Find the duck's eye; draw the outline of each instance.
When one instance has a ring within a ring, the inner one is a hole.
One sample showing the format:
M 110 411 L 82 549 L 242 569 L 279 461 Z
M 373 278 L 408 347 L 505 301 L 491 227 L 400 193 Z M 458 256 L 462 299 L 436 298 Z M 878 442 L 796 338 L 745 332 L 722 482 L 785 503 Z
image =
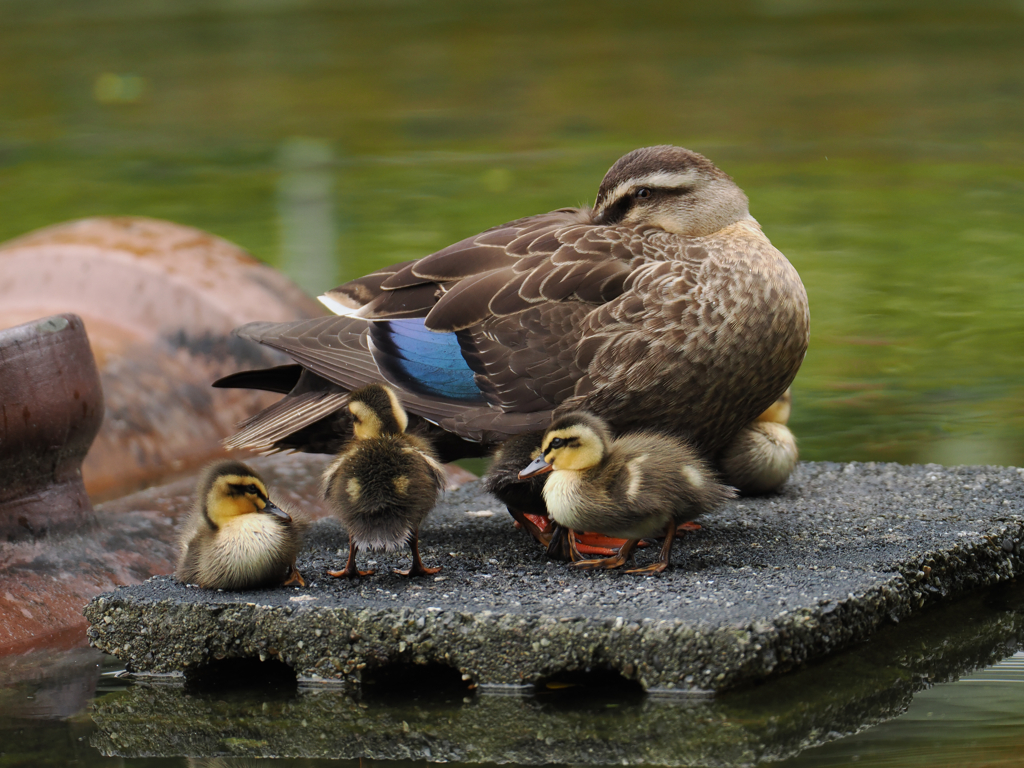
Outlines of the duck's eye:
M 651 197 L 651 189 L 643 187 L 636 190 L 634 194 L 636 198 L 641 199 L 645 199 Z
M 549 445 L 549 449 L 557 449 L 566 446 L 566 439 L 556 437 L 550 441 Z

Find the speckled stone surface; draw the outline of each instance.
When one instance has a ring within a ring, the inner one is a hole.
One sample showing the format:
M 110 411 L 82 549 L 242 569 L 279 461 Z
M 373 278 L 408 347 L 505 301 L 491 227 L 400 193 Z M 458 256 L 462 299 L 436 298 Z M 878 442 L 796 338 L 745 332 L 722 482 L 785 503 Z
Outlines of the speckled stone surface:
M 301 681 L 358 684 L 366 672 L 395 662 L 437 663 L 455 668 L 486 691 L 521 690 L 565 671 L 612 668 L 652 692 L 721 691 L 767 678 L 870 636 L 882 625 L 969 590 L 1006 581 L 1021 571 L 1024 534 L 1024 470 L 1010 468 L 804 463 L 779 495 L 735 501 L 699 520 L 703 528 L 676 541 L 670 570 L 658 576 L 578 571 L 567 564 L 550 562 L 531 540 L 515 530 L 500 504 L 473 482 L 452 493 L 432 515 L 421 535 L 424 563 L 444 566 L 438 576 L 411 580 L 390 573 L 407 559 L 376 556 L 378 573 L 355 582 L 326 578 L 325 570 L 342 566 L 347 540 L 339 525 L 330 519 L 317 522 L 298 564 L 310 586 L 240 593 L 201 590 L 160 577 L 98 597 L 87 606 L 90 643 L 121 658 L 136 675 L 180 674 L 227 657 L 277 658 L 293 667 Z M 639 554 L 640 563 L 656 557 L 652 548 Z

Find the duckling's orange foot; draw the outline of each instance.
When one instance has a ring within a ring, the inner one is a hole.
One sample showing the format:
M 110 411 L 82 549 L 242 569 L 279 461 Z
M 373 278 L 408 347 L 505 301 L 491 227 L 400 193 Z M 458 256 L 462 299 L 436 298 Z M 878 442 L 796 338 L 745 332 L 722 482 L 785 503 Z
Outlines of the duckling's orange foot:
M 393 572 L 399 575 L 410 577 L 422 576 L 435 574 L 441 570 L 441 567 L 432 568 L 426 567 L 423 563 L 419 552 L 418 543 L 418 529 L 412 532 L 409 542 L 412 558 L 412 562 L 411 567 L 407 570 L 401 570 L 395 569 Z
M 582 560 L 572 563 L 572 566 L 578 568 L 586 570 L 608 570 L 618 568 L 624 565 L 628 560 L 620 555 L 615 556 L 599 559 Z
M 337 578 L 347 577 L 348 578 L 356 578 L 371 575 L 375 573 L 375 570 L 362 570 L 345 568 L 345 569 L 337 571 L 328 571 L 327 574 L 332 577 Z
M 294 586 L 305 587 L 306 583 L 303 578 L 300 572 L 292 565 L 290 568 L 290 574 L 286 581 L 283 582 L 283 586 Z
M 642 568 L 626 570 L 625 573 L 640 573 L 651 574 L 660 573 L 666 570 L 667 567 L 667 563 L 659 561 Z
M 682 534 L 685 532 L 692 532 L 701 530 L 701 526 L 695 522 L 690 521 L 679 524 L 675 530 L 677 534 Z
M 394 569 L 395 574 L 409 577 L 413 577 L 437 574 L 441 569 L 441 567 L 427 567 L 420 562 L 414 562 L 412 566 L 406 570 Z

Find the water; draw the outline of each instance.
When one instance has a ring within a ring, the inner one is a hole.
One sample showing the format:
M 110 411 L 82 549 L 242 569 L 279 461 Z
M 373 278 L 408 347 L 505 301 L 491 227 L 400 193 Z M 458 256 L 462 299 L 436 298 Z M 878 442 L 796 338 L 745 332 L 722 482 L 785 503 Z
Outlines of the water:
M 252 765 L 237 758 L 275 758 L 276 766 L 335 766 L 338 760 L 386 765 L 446 762 L 455 764 L 708 766 L 777 765 L 781 768 L 808 768 L 856 761 L 869 766 L 956 765 L 1019 765 L 1024 667 L 1024 587 L 1016 585 L 976 595 L 878 632 L 869 642 L 759 686 L 706 699 L 662 700 L 649 698 L 608 678 L 577 678 L 528 698 L 474 695 L 456 674 L 412 675 L 404 668 L 354 697 L 332 689 L 298 689 L 291 674 L 272 675 L 276 663 L 253 661 L 250 669 L 179 685 L 129 684 L 115 677 L 116 661 L 89 650 L 6 658 L 0 666 L 0 767 L 28 765 L 197 765 L 185 757 L 218 757 L 217 765 Z
M 1024 465 L 1024 56 L 1024 6 L 1014 0 L 976 2 L 839 0 L 826 4 L 797 0 L 617 3 L 591 2 L 328 2 L 324 0 L 133 0 L 0 1 L 0 241 L 49 224 L 89 215 L 130 214 L 165 218 L 211 230 L 287 271 L 310 291 L 428 252 L 504 220 L 592 200 L 601 176 L 616 157 L 637 146 L 668 142 L 703 151 L 739 182 L 766 232 L 800 271 L 811 298 L 812 342 L 795 388 L 794 427 L 805 459 Z M 899 765 L 1006 762 L 1024 698 L 1020 685 L 978 682 L 943 685 L 917 694 L 906 716 L 806 753 L 797 760 Z M 77 714 L 70 720 L 33 720 L 39 751 L 0 764 L 42 764 L 58 741 L 74 761 L 109 762 L 75 740 L 92 727 Z M 991 704 L 967 704 L 984 690 Z

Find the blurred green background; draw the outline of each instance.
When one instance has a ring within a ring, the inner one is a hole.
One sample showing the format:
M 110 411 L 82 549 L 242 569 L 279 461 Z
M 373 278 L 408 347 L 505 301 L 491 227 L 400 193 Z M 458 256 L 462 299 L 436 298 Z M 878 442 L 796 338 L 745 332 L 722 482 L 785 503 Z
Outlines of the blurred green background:
M 287 271 L 313 294 L 385 264 L 423 255 L 499 222 L 563 206 L 592 202 L 600 179 L 614 160 L 634 147 L 658 143 L 680 144 L 707 154 L 744 188 L 766 233 L 799 270 L 811 299 L 812 345 L 795 386 L 794 426 L 804 459 L 1024 464 L 1024 4 L 1018 1 L 924 2 L 765 0 L 758 2 L 545 2 L 241 0 L 0 0 L 0 241 L 60 221 L 103 213 L 153 216 L 197 226 L 238 243 L 258 257 Z

